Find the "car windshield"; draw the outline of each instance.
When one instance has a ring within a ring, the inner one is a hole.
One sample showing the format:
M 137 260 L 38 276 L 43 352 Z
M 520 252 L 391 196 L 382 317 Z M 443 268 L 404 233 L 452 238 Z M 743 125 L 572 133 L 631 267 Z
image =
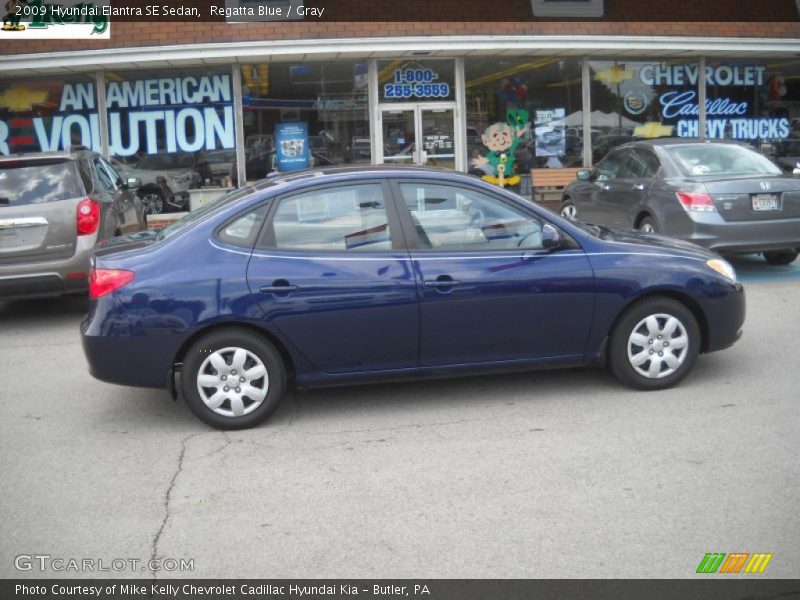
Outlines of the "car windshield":
M 754 150 L 743 146 L 730 144 L 691 144 L 665 147 L 665 151 L 671 156 L 685 175 L 690 177 L 728 175 L 779 175 L 783 172 L 767 158 Z
M 72 160 L 62 160 L 56 161 L 0 161 L 0 207 L 59 201 L 79 197 L 85 195 L 80 179 L 77 174 Z
M 224 206 L 230 203 L 248 195 L 256 189 L 249 186 L 236 190 L 234 190 L 190 212 L 169 226 L 159 232 L 158 239 L 162 240 L 171 237 Z
M 137 163 L 136 168 L 146 170 L 190 169 L 192 167 L 193 159 L 191 154 L 187 153 L 176 153 L 174 154 L 155 154 L 146 156 Z

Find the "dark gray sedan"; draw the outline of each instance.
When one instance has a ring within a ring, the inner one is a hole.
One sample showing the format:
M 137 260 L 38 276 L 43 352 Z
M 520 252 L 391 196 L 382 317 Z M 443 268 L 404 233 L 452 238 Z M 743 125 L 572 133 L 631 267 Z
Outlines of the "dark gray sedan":
M 770 160 L 749 146 L 733 142 L 704 142 L 682 139 L 657 139 L 626 144 L 614 149 L 592 169 L 577 172 L 578 179 L 564 189 L 560 212 L 567 218 L 619 228 L 636 229 L 683 239 L 722 253 L 762 253 L 769 264 L 789 264 L 797 258 L 800 247 L 800 179 L 786 174 Z

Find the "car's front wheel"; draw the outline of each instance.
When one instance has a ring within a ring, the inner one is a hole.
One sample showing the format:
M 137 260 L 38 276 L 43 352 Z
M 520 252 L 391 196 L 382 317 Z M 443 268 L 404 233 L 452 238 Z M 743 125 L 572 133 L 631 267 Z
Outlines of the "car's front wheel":
M 266 420 L 276 409 L 284 393 L 286 385 L 285 366 L 279 353 L 269 341 L 254 332 L 240 329 L 219 330 L 203 337 L 191 346 L 185 355 L 181 383 L 183 394 L 189 407 L 196 416 L 209 425 L 221 429 L 240 429 L 255 426 Z
M 577 221 L 578 217 L 577 209 L 574 203 L 571 199 L 568 198 L 563 201 L 561 205 L 560 214 L 562 217 L 572 221 Z
M 614 328 L 609 339 L 609 361 L 612 372 L 623 382 L 638 389 L 655 390 L 671 387 L 683 379 L 691 370 L 699 353 L 701 337 L 698 324 L 691 311 L 678 301 L 669 298 L 653 297 L 636 303 L 625 311 Z
M 768 264 L 778 266 L 792 264 L 798 256 L 798 251 L 786 250 L 784 251 L 767 251 L 763 253 L 765 259 Z

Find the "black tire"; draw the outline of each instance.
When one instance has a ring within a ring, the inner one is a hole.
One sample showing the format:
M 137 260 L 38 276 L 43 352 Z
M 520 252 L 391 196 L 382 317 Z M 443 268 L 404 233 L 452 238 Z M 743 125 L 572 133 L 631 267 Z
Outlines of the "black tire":
M 655 221 L 652 217 L 648 215 L 643 218 L 640 222 L 638 228 L 640 232 L 647 233 L 659 233 L 659 229 Z
M 643 390 L 656 390 L 668 388 L 680 382 L 692 369 L 699 353 L 701 336 L 697 321 L 689 309 L 678 301 L 662 297 L 652 297 L 638 302 L 626 309 L 612 331 L 609 341 L 609 368 L 618 379 L 632 387 Z M 665 326 L 668 322 L 665 317 L 674 317 L 679 323 L 670 335 L 665 335 Z M 655 315 L 658 328 L 651 330 L 644 320 Z M 653 364 L 658 366 L 657 376 L 644 375 L 640 370 L 649 370 Z M 632 338 L 638 332 L 643 342 L 640 347 Z M 636 368 L 632 362 L 637 356 L 645 358 Z M 676 366 L 666 364 L 672 359 L 680 364 Z M 628 358 L 629 343 L 634 359 Z M 686 341 L 685 347 L 682 339 L 685 335 Z
M 167 205 L 166 200 L 162 192 L 157 189 L 148 189 L 137 192 L 144 206 L 145 213 L 150 214 L 162 214 L 167 212 Z
M 559 213 L 561 217 L 571 221 L 578 220 L 577 208 L 574 202 L 570 198 L 566 198 L 562 201 Z
M 199 419 L 215 428 L 229 430 L 253 427 L 265 421 L 276 409 L 285 392 L 286 384 L 286 369 L 280 354 L 270 342 L 263 337 L 251 331 L 233 328 L 213 332 L 201 338 L 189 348 L 184 358 L 181 385 L 183 395 L 190 409 Z M 202 388 L 205 397 L 221 394 L 225 398 L 217 408 L 218 412 L 211 408 L 201 396 L 201 383 L 198 379 L 202 367 L 204 376 L 212 379 L 218 376 L 228 382 L 233 378 L 239 379 L 258 366 L 258 360 L 265 369 L 266 377 L 247 381 L 238 388 L 231 389 L 222 387 L 223 383 Z M 236 372 L 232 349 L 243 349 L 247 355 L 241 372 Z M 217 359 L 221 356 L 226 362 L 226 367 L 233 370 L 226 373 L 220 373 L 211 363 L 212 355 Z M 267 392 L 259 402 L 257 397 L 250 398 L 245 390 L 237 394 L 236 389 L 246 390 L 249 385 L 254 392 L 263 391 Z M 233 396 L 238 396 L 241 400 L 245 414 L 234 415 Z
M 798 255 L 798 251 L 786 250 L 781 251 L 769 251 L 763 252 L 763 256 L 768 264 L 776 266 L 788 265 L 795 261 Z

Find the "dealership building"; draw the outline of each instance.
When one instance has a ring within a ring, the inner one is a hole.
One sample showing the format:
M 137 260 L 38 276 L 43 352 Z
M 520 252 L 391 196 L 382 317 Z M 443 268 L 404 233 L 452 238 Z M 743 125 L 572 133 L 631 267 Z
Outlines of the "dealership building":
M 429 164 L 466 171 L 488 151 L 486 134 L 495 123 L 512 123 L 521 129 L 517 171 L 594 165 L 609 149 L 631 139 L 670 136 L 733 139 L 750 143 L 775 156 L 800 157 L 800 18 L 795 0 L 763 0 L 759 2 L 590 0 L 508 0 L 500 5 L 473 0 L 408 0 L 402 3 L 350 1 L 238 0 L 235 6 L 256 8 L 272 20 L 245 22 L 249 16 L 231 13 L 214 21 L 185 16 L 143 20 L 115 20 L 76 39 L 52 39 L 71 26 L 41 21 L 26 31 L 0 31 L 0 154 L 61 149 L 80 143 L 128 165 L 147 155 L 202 156 L 214 173 L 200 184 L 214 187 L 263 176 L 267 169 L 332 163 Z

